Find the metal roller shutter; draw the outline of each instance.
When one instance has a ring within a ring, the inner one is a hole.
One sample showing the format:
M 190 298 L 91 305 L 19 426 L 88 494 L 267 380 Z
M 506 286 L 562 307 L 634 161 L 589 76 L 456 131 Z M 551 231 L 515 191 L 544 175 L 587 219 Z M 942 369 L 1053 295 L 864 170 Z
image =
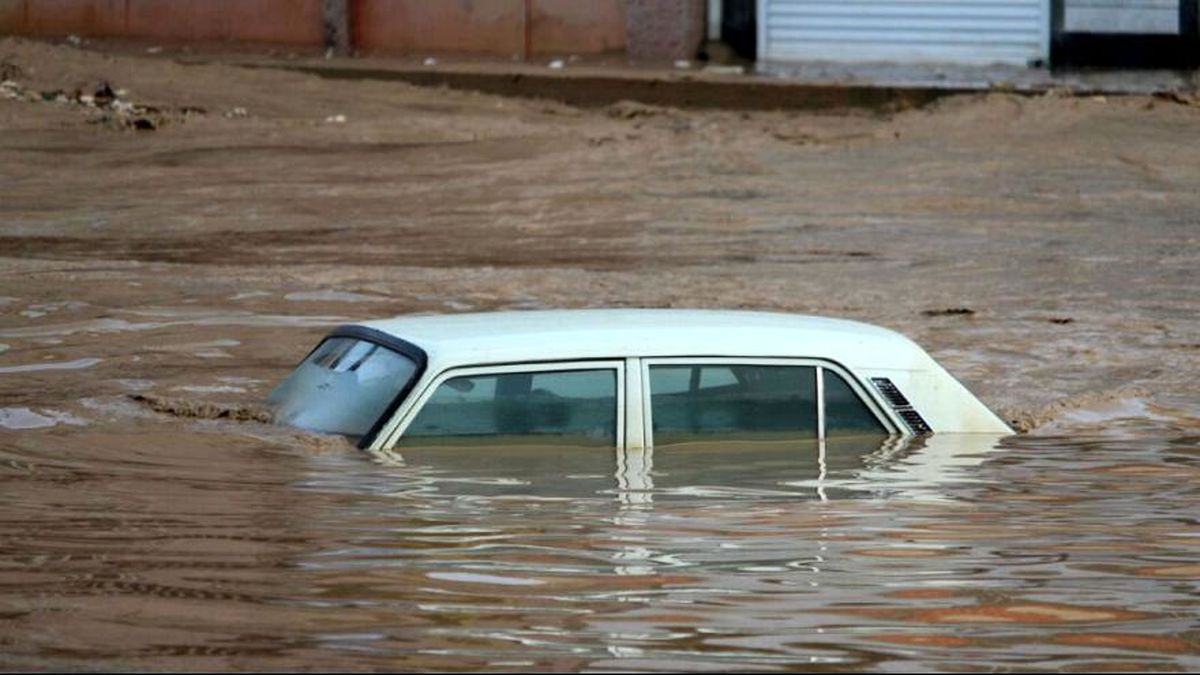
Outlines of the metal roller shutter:
M 768 62 L 807 61 L 814 60 L 860 62 L 911 62 L 1026 65 L 1049 58 L 1049 0 L 758 0 L 759 31 L 758 58 Z

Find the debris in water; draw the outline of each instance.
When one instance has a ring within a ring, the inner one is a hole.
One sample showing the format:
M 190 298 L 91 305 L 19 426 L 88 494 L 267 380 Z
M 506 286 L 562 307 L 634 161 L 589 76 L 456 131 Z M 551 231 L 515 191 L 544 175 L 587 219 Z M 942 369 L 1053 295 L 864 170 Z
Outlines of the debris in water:
M 118 97 L 106 80 L 93 94 L 92 98 L 97 106 L 106 106 L 112 104 Z
M 226 404 L 216 402 L 169 398 L 143 394 L 129 394 L 128 397 L 132 400 L 145 405 L 157 412 L 183 418 L 208 419 L 225 419 L 237 421 L 272 423 L 273 417 L 269 410 L 258 406 Z
M 13 60 L 14 56 L 10 54 L 0 60 L 0 81 L 14 81 L 24 77 L 24 70 Z
M 1124 399 L 1144 399 L 1150 397 L 1150 392 L 1146 389 L 1135 385 L 1102 392 L 1087 392 L 1054 401 L 1036 410 L 1020 409 L 1010 409 L 999 411 L 1017 433 L 1026 433 L 1055 421 L 1071 411 L 1093 408 Z
M 925 310 L 921 312 L 922 315 L 930 317 L 943 316 L 972 316 L 976 314 L 976 311 L 967 307 L 954 307 L 956 308 L 935 309 Z
M 153 119 L 146 117 L 138 117 L 127 122 L 128 126 L 133 129 L 139 131 L 152 131 L 158 129 L 158 123 Z
M 611 118 L 628 120 L 658 116 L 667 114 L 668 110 L 657 106 L 649 105 L 629 100 L 621 100 L 607 107 L 606 112 L 607 116 Z
M 18 99 L 23 98 L 23 93 L 19 83 L 9 79 L 0 80 L 0 97 L 11 99 Z

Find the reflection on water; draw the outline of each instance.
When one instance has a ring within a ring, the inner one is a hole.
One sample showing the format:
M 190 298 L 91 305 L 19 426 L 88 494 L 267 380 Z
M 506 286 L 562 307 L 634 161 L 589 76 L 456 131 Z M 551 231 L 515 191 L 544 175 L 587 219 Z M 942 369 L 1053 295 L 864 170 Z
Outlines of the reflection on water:
M 1200 442 L 1195 438 L 1121 440 L 936 436 L 921 441 L 842 439 L 821 445 L 702 445 L 642 451 L 536 448 L 414 450 L 375 457 L 336 444 L 304 445 L 290 432 L 204 424 L 183 435 L 155 420 L 126 420 L 121 426 L 90 425 L 85 446 L 72 427 L 0 432 L 0 645 L 0 665 L 10 668 L 102 668 L 707 670 L 718 669 L 1068 669 L 1170 670 L 1200 667 L 1198 626 Z

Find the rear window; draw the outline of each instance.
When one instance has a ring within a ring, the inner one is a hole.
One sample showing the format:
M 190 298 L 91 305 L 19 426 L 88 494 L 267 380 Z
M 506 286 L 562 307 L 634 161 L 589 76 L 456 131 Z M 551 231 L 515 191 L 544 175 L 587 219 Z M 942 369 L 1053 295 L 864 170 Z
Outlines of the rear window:
M 377 343 L 351 337 L 330 337 L 321 343 L 268 397 L 276 422 L 315 431 L 349 436 L 356 440 L 367 434 L 417 372 L 417 365 L 412 359 Z
M 808 366 L 722 365 L 656 365 L 649 368 L 654 444 L 665 445 L 702 440 L 808 440 L 817 438 L 816 368 Z

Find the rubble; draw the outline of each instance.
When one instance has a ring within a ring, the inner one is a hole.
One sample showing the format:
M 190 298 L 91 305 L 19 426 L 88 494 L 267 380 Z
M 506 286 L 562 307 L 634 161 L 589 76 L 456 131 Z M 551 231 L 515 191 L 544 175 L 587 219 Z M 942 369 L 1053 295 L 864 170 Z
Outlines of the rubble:
M 38 91 L 26 87 L 16 79 L 23 75 L 23 70 L 7 57 L 0 62 L 0 73 L 5 76 L 0 82 L 0 99 L 19 100 L 35 103 L 62 105 L 75 105 L 81 108 L 102 112 L 97 116 L 90 118 L 89 122 L 125 130 L 152 131 L 161 128 L 173 117 L 181 120 L 191 116 L 205 114 L 205 109 L 193 106 L 187 106 L 172 110 L 146 105 L 137 104 L 127 99 L 128 93 L 125 89 L 115 88 L 105 79 L 90 93 L 84 93 L 83 89 L 77 88 L 70 94 L 61 89 Z

